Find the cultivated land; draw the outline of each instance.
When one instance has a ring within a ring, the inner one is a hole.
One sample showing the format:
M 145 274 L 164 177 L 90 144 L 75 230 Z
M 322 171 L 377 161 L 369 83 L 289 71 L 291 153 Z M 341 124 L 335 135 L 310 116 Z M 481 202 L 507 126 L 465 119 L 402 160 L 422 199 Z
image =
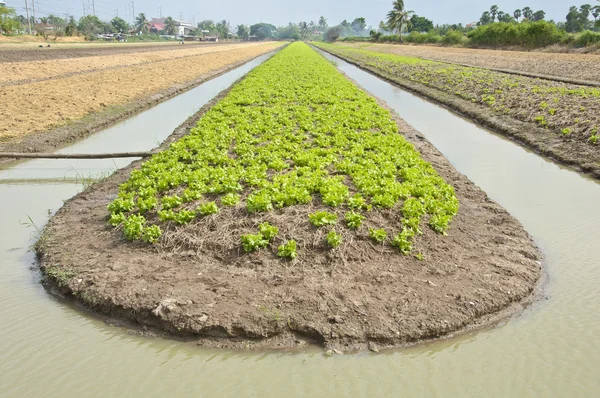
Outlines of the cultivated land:
M 492 71 L 482 68 L 473 68 L 372 51 L 334 44 L 316 43 L 317 46 L 404 87 L 437 101 L 499 132 L 507 135 L 527 146 L 562 163 L 573 166 L 600 178 L 600 88 L 570 84 Z
M 159 51 L 149 51 L 123 54 L 118 46 L 115 55 L 103 48 L 102 56 L 46 61 L 35 61 L 29 65 L 19 62 L 0 63 L 6 69 L 12 71 L 1 86 L 0 129 L 0 150 L 19 151 L 42 151 L 83 135 L 99 127 L 199 83 L 219 73 L 274 49 L 281 44 L 271 43 L 203 46 L 167 50 L 161 46 Z M 58 50 L 62 53 L 77 50 Z
M 339 43 L 343 46 L 393 54 L 469 65 L 486 68 L 509 70 L 571 79 L 582 80 L 600 83 L 600 54 L 554 53 L 493 50 L 410 45 L 375 44 L 353 43 Z
M 513 311 L 533 293 L 541 274 L 540 253 L 518 222 L 457 171 L 426 140 L 340 74 L 334 66 L 304 44 L 296 42 L 250 73 L 214 106 L 200 111 L 200 119 L 175 131 L 161 153 L 118 172 L 67 202 L 51 221 L 37 247 L 48 284 L 98 313 L 179 336 L 198 339 L 202 345 L 248 347 L 298 346 L 310 342 L 333 348 L 358 349 L 405 345 L 488 323 Z

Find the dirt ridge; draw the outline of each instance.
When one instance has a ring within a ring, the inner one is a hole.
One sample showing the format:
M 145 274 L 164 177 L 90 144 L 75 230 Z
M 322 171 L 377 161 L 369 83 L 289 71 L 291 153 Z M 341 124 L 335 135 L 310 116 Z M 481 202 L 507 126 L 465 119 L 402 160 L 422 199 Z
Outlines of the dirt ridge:
M 41 267 L 47 286 L 55 292 L 75 301 L 92 312 L 111 318 L 113 323 L 136 327 L 140 333 L 193 341 L 202 346 L 241 348 L 289 348 L 315 344 L 331 349 L 360 350 L 405 346 L 486 326 L 519 312 L 540 293 L 541 255 L 529 236 L 515 219 L 460 173 L 420 134 L 399 118 L 394 117 L 403 134 L 456 190 L 461 208 L 446 238 L 424 230 L 431 258 L 424 263 L 414 258 L 375 252 L 373 262 L 352 262 L 323 270 L 320 255 L 300 267 L 288 267 L 278 260 L 248 255 L 239 265 L 223 264 L 218 259 L 186 253 L 161 253 L 148 246 L 123 242 L 119 234 L 106 225 L 106 205 L 115 195 L 117 188 L 141 162 L 135 162 L 69 200 L 50 221 L 37 248 Z M 225 92 L 175 131 L 162 147 L 186 133 L 206 110 L 224 96 Z

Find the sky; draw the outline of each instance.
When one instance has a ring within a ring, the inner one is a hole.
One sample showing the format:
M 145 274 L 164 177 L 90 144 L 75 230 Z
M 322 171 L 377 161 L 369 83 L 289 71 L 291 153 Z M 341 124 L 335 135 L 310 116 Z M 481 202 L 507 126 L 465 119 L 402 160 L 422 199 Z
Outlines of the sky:
M 334 1 L 314 0 L 256 0 L 252 1 L 242 0 L 214 1 L 180 0 L 88 0 L 28 0 L 30 10 L 34 1 L 38 18 L 50 14 L 82 16 L 84 10 L 90 15 L 94 4 L 97 16 L 104 20 L 109 20 L 118 15 L 128 21 L 132 21 L 132 4 L 136 14 L 144 12 L 148 18 L 161 16 L 171 16 L 176 19 L 199 22 L 204 19 L 227 20 L 234 26 L 238 24 L 253 24 L 259 22 L 271 23 L 277 26 L 285 25 L 289 22 L 312 21 L 317 22 L 321 15 L 326 18 L 330 26 L 336 25 L 344 19 L 351 21 L 357 17 L 365 17 L 368 25 L 377 26 L 391 8 L 392 0 L 338 0 Z M 456 23 L 460 22 L 464 24 L 477 21 L 483 12 L 496 3 L 501 10 L 511 14 L 516 9 L 528 6 L 535 11 L 541 9 L 546 11 L 546 18 L 563 22 L 570 6 L 584 4 L 584 0 L 572 4 L 563 0 L 457 0 L 453 2 L 434 0 L 405 0 L 405 7 L 432 20 L 435 24 Z M 25 0 L 4 0 L 9 7 L 17 8 L 17 13 L 25 15 Z M 589 0 L 586 2 L 593 5 L 600 4 L 596 0 Z

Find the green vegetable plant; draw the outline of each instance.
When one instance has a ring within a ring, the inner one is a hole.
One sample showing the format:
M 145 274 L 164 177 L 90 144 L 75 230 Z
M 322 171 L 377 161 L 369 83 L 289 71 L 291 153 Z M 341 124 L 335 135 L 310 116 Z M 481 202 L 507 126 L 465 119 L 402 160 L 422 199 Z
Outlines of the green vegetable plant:
M 262 236 L 264 235 L 260 234 L 250 234 L 242 235 L 241 239 L 243 250 L 247 253 L 249 253 L 260 249 L 265 248 L 269 245 L 269 241 Z
M 276 227 L 272 225 L 267 222 L 266 222 L 259 225 L 259 230 L 264 239 L 268 241 L 272 241 L 277 235 L 279 233 L 279 229 Z
M 210 202 L 200 205 L 197 209 L 198 214 L 199 214 L 203 216 L 207 216 L 213 214 L 217 214 L 219 211 L 218 207 L 215 202 Z
M 294 206 L 312 205 L 320 209 L 307 220 L 315 227 L 332 227 L 337 224 L 339 214 L 344 214 L 347 227 L 356 231 L 366 219 L 375 224 L 383 212 L 399 213 L 402 220 L 398 227 L 405 231 L 404 241 L 410 242 L 421 234 L 419 227 L 423 218 L 428 216 L 430 228 L 444 235 L 458 210 L 458 202 L 454 190 L 403 136 L 391 115 L 372 98 L 358 88 L 320 55 L 303 43 L 293 43 L 256 68 L 230 90 L 229 94 L 206 112 L 189 134 L 170 144 L 168 148 L 144 161 L 119 188 L 118 196 L 108 207 L 110 225 L 121 228 L 125 237 L 132 240 L 156 241 L 158 235 L 172 233 L 165 226 L 175 224 L 191 229 L 204 225 L 203 216 L 214 215 L 217 222 L 224 217 L 257 217 L 262 214 Z M 466 81 L 474 77 L 488 79 L 477 70 L 465 71 L 446 65 L 440 71 L 447 80 L 444 86 L 453 86 L 453 92 L 478 101 L 485 95 L 493 106 L 505 106 L 503 88 L 488 86 L 486 92 L 470 93 L 449 80 L 457 76 Z M 277 234 L 276 227 L 262 223 L 258 233 L 241 236 L 242 246 L 248 252 L 267 247 Z M 327 235 L 330 247 L 341 244 L 341 236 L 333 231 Z M 376 59 L 384 65 L 397 65 L 395 58 L 387 55 Z M 417 67 L 434 65 L 421 60 L 407 59 L 404 63 Z M 142 220 L 150 220 L 160 229 L 148 227 Z M 202 202 L 203 198 L 210 198 L 211 202 Z M 401 245 L 406 251 L 407 242 Z
M 364 218 L 365 217 L 360 214 L 353 211 L 349 211 L 351 212 L 346 213 L 345 218 L 347 226 L 352 229 L 357 229 L 361 226 L 364 219 Z
M 277 255 L 280 257 L 285 258 L 293 259 L 297 257 L 297 244 L 295 240 L 290 240 L 285 243 L 284 244 L 279 246 Z
M 326 239 L 328 246 L 335 249 L 336 248 L 342 243 L 343 239 L 341 235 L 336 232 L 336 231 L 332 230 L 327 234 Z
M 323 211 L 320 211 L 309 215 L 309 220 L 312 225 L 316 227 L 320 227 L 330 225 L 335 225 L 337 222 L 337 215 Z
M 370 229 L 369 234 L 370 238 L 374 240 L 376 242 L 381 244 L 384 243 L 387 238 L 387 232 L 383 229 Z

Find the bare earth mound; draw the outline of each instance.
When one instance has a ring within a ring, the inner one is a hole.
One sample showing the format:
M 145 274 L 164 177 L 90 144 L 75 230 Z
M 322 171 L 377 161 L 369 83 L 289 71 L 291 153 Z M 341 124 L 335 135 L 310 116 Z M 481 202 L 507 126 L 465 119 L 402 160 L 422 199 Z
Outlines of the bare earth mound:
M 271 250 L 241 256 L 236 261 L 208 246 L 166 252 L 138 243 L 125 243 L 118 232 L 107 225 L 106 205 L 115 198 L 118 187 L 140 163 L 135 163 L 73 198 L 53 217 L 39 246 L 41 265 L 51 286 L 95 312 L 128 321 L 136 325 L 166 331 L 175 336 L 198 339 L 201 345 L 235 347 L 291 347 L 310 342 L 332 348 L 349 349 L 399 346 L 447 335 L 466 328 L 481 326 L 515 311 L 522 301 L 531 297 L 541 274 L 540 254 L 528 235 L 514 218 L 456 170 L 427 140 L 398 118 L 398 126 L 405 136 L 455 189 L 461 208 L 445 237 L 427 229 L 416 245 L 416 249 L 426 248 L 428 254 L 423 262 L 412 256 L 403 256 L 387 248 L 374 248 L 366 233 L 341 247 L 336 256 L 319 248 L 320 242 L 298 240 L 301 247 L 311 247 L 313 256 L 293 262 L 280 261 Z M 207 223 L 211 234 L 230 234 L 252 220 L 245 217 L 236 223 L 232 217 L 230 224 Z M 308 205 L 274 211 L 270 217 L 300 220 L 311 211 Z M 299 228 L 300 222 L 286 224 L 282 234 L 287 235 Z M 188 132 L 191 124 L 186 124 L 170 141 Z

